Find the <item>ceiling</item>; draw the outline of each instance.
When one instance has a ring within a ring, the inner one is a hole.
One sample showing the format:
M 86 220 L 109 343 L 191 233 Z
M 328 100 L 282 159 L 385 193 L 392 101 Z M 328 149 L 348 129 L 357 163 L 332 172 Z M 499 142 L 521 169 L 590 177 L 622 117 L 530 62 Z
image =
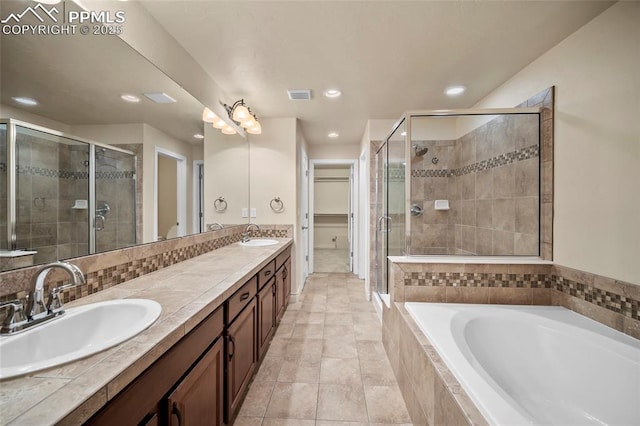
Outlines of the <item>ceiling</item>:
M 396 119 L 406 110 L 469 108 L 525 66 L 608 7 L 613 2 L 577 1 L 287 1 L 143 0 L 142 4 L 219 85 L 229 100 L 243 98 L 259 117 L 297 117 L 309 144 L 359 144 L 367 119 Z M 194 143 L 193 134 L 203 132 L 202 104 L 117 37 L 53 36 L 0 36 L 0 41 L 0 102 L 69 124 L 147 123 L 179 139 Z M 157 105 L 143 97 L 139 104 L 128 104 L 119 99 L 122 93 L 140 94 L 151 91 L 165 92 L 179 101 L 175 104 Z M 286 89 L 312 89 L 312 101 L 289 101 Z M 24 10 L 24 5 L 31 2 L 1 0 L 0 15 Z M 469 90 L 458 98 L 447 98 L 442 91 L 450 84 L 465 84 Z M 41 102 L 37 107 L 19 107 L 10 99 L 15 96 L 30 96 Z M 340 99 L 327 99 L 321 94 L 328 88 L 339 88 L 343 94 Z M 327 138 L 329 132 L 339 132 L 338 139 Z
M 300 119 L 303 133 L 310 144 L 354 144 L 360 141 L 367 119 L 398 118 L 405 110 L 464 108 L 473 105 L 528 64 L 610 6 L 612 2 L 584 1 L 229 1 L 184 0 L 180 1 L 158 1 L 144 0 L 143 5 L 194 58 L 232 99 L 244 98 L 258 117 L 296 117 Z M 312 101 L 289 101 L 286 89 L 312 89 Z M 445 86 L 462 83 L 468 87 L 467 93 L 450 99 L 443 93 Z M 323 97 L 323 90 L 336 87 L 344 93 L 340 99 L 332 100 Z M 327 134 L 335 131 L 341 135 L 334 140 L 328 139 Z

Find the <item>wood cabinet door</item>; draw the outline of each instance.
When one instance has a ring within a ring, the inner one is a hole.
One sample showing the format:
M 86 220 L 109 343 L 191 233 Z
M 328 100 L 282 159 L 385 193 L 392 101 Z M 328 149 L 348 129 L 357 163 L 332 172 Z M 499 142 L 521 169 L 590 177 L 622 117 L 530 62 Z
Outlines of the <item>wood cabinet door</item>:
M 284 265 L 276 272 L 276 283 L 277 287 L 276 294 L 276 321 L 279 322 L 282 317 L 284 313 L 286 284 L 285 282 L 285 278 L 287 275 L 286 268 Z
M 168 418 L 170 426 L 199 426 L 222 425 L 223 398 L 223 339 L 219 339 L 206 353 L 168 397 Z
M 226 404 L 227 408 L 225 418 L 227 422 L 234 417 L 238 409 L 247 386 L 255 369 L 257 352 L 256 344 L 257 340 L 257 305 L 255 297 L 228 327 L 226 337 Z
M 291 268 L 291 259 L 289 258 L 283 267 L 284 269 L 284 296 L 283 309 L 287 306 L 289 301 L 291 290 L 291 283 L 292 279 Z
M 273 277 L 269 282 L 258 294 L 258 353 L 260 360 L 264 355 L 268 348 L 268 344 L 275 330 L 275 314 L 276 288 L 275 280 Z

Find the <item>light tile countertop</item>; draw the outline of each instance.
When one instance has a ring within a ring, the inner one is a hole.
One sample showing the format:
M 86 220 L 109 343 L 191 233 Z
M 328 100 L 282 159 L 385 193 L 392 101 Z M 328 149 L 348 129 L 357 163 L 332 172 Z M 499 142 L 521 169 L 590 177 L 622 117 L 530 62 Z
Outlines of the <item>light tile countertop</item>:
M 154 300 L 162 304 L 162 313 L 153 325 L 138 335 L 110 349 L 77 361 L 22 377 L 0 381 L 0 425 L 18 425 L 77 424 L 89 418 L 137 377 L 141 373 L 211 313 L 273 258 L 293 242 L 291 238 L 280 238 L 278 245 L 258 247 L 244 247 L 235 243 L 158 271 L 154 272 L 67 304 L 66 308 L 107 300 L 127 298 L 141 298 Z

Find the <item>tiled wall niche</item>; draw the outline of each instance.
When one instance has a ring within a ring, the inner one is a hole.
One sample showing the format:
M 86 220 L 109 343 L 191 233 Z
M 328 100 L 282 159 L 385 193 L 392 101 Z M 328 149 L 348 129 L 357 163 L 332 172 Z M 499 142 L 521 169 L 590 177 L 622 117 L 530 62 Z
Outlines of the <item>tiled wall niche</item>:
M 383 343 L 397 378 L 410 415 L 414 424 L 445 424 L 449 425 L 488 424 L 414 321 L 406 311 L 403 302 L 414 302 L 546 305 L 563 306 L 640 340 L 640 286 L 550 263 L 544 264 L 513 263 L 509 264 L 451 263 L 393 263 L 390 269 L 390 294 L 392 302 L 389 309 L 383 309 Z
M 246 225 L 234 225 L 218 230 L 122 249 L 68 260 L 79 267 L 86 276 L 86 284 L 68 289 L 62 292 L 64 302 L 72 301 L 117 285 L 127 281 L 231 244 L 240 241 Z M 0 273 L 0 302 L 24 297 L 30 289 L 31 280 L 39 266 L 35 266 L 16 270 Z M 252 231 L 252 237 L 293 238 L 293 229 L 292 225 L 260 225 L 260 231 Z M 61 285 L 68 282 L 68 278 L 64 272 L 54 270 L 47 277 L 45 284 L 45 293 L 54 285 Z

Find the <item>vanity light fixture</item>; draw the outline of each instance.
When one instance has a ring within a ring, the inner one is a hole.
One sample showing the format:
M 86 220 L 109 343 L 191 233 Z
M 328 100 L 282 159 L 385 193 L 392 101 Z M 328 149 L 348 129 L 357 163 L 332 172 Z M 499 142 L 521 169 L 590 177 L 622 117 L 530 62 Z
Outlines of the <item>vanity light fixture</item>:
M 466 87 L 462 85 L 457 85 L 453 86 L 450 86 L 445 89 L 445 94 L 448 96 L 456 96 L 460 95 L 466 91 Z
M 121 94 L 121 99 L 125 101 L 133 103 L 137 103 L 140 102 L 141 99 L 138 97 L 134 95 L 128 94 L 123 94 L 122 96 Z
M 33 106 L 38 105 L 38 103 L 35 99 L 26 97 L 13 97 L 12 99 L 16 102 L 23 105 L 28 106 Z
M 208 108 L 205 107 L 202 114 L 202 120 L 205 122 L 210 123 L 214 123 L 219 120 L 219 117 Z
M 261 134 L 262 131 L 261 126 L 256 116 L 246 104 L 242 98 L 230 106 L 226 104 L 222 104 L 227 112 L 229 118 L 242 127 L 246 129 L 249 134 Z M 223 133 L 228 134 L 230 133 L 225 133 L 223 127 Z M 230 129 L 233 129 L 229 126 Z
M 232 127 L 228 125 L 225 125 L 221 130 L 222 133 L 228 135 L 234 135 L 237 133 L 235 129 Z
M 325 97 L 330 98 L 336 98 L 341 96 L 341 91 L 337 89 L 329 89 L 324 92 Z
M 327 135 L 327 136 L 332 139 L 335 139 L 339 137 L 339 134 L 336 132 L 332 132 Z

